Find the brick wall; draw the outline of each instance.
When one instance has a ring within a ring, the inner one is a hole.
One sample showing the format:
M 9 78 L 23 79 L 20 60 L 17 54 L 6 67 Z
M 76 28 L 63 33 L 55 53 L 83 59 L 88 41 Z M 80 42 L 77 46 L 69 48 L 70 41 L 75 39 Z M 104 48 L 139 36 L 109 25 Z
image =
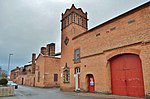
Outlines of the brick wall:
M 76 67 L 80 67 L 81 69 L 80 78 L 81 90 L 83 91 L 87 91 L 87 86 L 86 75 L 89 74 L 93 74 L 95 81 L 95 92 L 111 93 L 111 84 L 110 71 L 109 60 L 110 58 L 119 54 L 130 53 L 139 55 L 141 59 L 142 63 L 143 74 L 144 80 L 145 94 L 146 94 L 150 93 L 150 77 L 149 79 L 150 73 L 150 67 L 149 69 L 150 61 L 150 51 L 149 53 L 150 47 L 150 30 L 149 28 L 150 24 L 149 20 L 150 20 L 149 14 L 150 16 L 150 7 L 146 4 L 142 6 L 126 13 L 109 21 L 102 24 L 88 31 L 83 33 L 83 29 L 79 30 L 79 28 L 77 29 L 79 34 L 80 35 L 74 35 L 74 33 L 70 31 L 73 29 L 73 24 L 66 28 L 62 31 L 62 58 L 61 63 L 62 69 L 67 61 L 68 65 L 71 69 L 70 78 L 70 83 L 68 84 L 64 84 L 61 80 L 61 89 L 64 90 L 70 90 L 70 91 L 75 89 L 75 84 L 74 71 Z M 73 60 L 74 58 L 74 50 L 78 48 L 80 48 L 81 56 L 80 54 L 81 59 L 81 63 L 74 64 Z M 63 43 L 65 36 L 69 36 L 69 42 L 67 46 Z M 62 74 L 62 70 L 61 68 L 61 72 Z
M 48 56 L 44 56 L 40 55 L 36 61 L 36 67 L 35 82 L 35 86 L 42 87 L 56 87 L 60 86 L 60 58 L 57 58 Z M 58 81 L 54 81 L 54 74 L 58 74 Z M 40 79 L 38 82 L 38 72 L 40 72 Z

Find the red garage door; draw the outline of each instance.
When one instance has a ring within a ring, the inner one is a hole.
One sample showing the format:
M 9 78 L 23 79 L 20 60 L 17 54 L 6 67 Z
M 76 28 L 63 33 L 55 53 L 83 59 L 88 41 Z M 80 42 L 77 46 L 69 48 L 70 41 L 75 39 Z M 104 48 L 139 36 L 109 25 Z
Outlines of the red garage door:
M 129 96 L 144 97 L 144 88 L 143 77 L 142 70 L 141 61 L 138 55 L 126 54 L 124 55 L 119 55 L 115 57 L 110 60 L 111 72 L 112 88 L 112 93 L 115 94 L 120 95 Z

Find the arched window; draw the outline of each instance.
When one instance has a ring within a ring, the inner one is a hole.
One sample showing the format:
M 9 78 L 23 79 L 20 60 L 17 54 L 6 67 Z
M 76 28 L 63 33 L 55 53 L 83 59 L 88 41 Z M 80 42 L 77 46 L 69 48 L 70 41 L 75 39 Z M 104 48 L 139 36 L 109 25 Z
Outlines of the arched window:
M 71 68 L 67 67 L 67 62 L 65 66 L 63 69 L 63 73 L 64 83 L 69 83 L 70 81 L 70 69 Z

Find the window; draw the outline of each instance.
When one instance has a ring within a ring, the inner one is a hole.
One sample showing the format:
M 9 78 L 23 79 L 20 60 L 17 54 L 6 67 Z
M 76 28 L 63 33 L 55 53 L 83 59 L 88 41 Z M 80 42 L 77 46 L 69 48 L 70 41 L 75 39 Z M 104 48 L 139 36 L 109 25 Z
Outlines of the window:
M 63 75 L 64 83 L 69 83 L 70 81 L 70 70 L 68 66 L 67 68 L 67 62 L 66 65 L 64 69 L 63 70 Z
M 80 49 L 76 49 L 74 52 L 74 62 L 76 63 L 80 62 Z
M 76 68 L 75 69 L 75 74 L 81 73 L 80 72 L 80 68 L 78 67 Z
M 31 74 L 31 70 L 29 68 L 28 73 L 29 74 Z
M 78 16 L 77 20 L 78 18 L 78 25 L 80 25 L 80 17 Z
M 14 79 L 16 79 L 16 74 L 14 74 Z
M 27 73 L 26 68 L 23 68 L 22 73 L 25 75 Z
M 83 21 L 84 21 L 82 17 L 82 26 L 84 27 L 84 22 Z
M 76 14 L 74 14 L 74 21 L 76 24 Z
M 40 71 L 38 71 L 38 82 L 40 82 Z
M 133 19 L 131 20 L 130 21 L 129 19 L 128 24 L 130 24 L 134 22 L 136 21 Z
M 99 32 L 97 35 L 96 33 L 96 37 L 101 35 L 100 34 Z
M 65 45 L 67 45 L 69 41 L 69 38 L 67 36 L 64 41 Z
M 54 82 L 57 82 L 58 80 L 58 74 L 54 74 Z
M 70 25 L 69 24 L 69 17 L 66 18 L 67 24 L 66 26 Z
M 116 29 L 116 27 L 112 27 L 111 29 L 110 27 L 110 31 L 112 31 Z
M 20 74 L 21 76 L 22 74 L 22 70 L 21 68 L 19 72 Z
M 86 21 L 83 17 L 82 23 L 83 21 L 83 27 L 86 28 Z

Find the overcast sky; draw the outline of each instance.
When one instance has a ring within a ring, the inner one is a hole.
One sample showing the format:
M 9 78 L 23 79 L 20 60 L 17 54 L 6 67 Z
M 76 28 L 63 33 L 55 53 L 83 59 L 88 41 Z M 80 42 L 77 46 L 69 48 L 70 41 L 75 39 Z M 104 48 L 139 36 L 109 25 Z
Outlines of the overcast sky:
M 60 50 L 60 35 L 61 31 L 60 27 L 61 13 L 64 13 L 66 9 L 71 7 L 72 3 L 73 5 L 74 3 L 77 8 L 82 8 L 84 12 L 88 12 L 88 16 L 89 22 L 88 20 L 89 29 L 98 25 L 121 14 L 134 8 L 144 3 L 150 1 L 148 0 L 0 0 L 0 66 L 2 66 L 2 68 L 7 70 L 8 64 L 8 57 L 10 53 L 14 55 L 11 56 L 11 60 L 10 69 L 16 68 L 14 67 L 18 66 L 22 66 L 28 63 L 31 59 L 32 52 L 38 54 L 42 46 L 46 46 L 48 43 L 55 42 L 56 44 L 56 51 L 59 52 Z

